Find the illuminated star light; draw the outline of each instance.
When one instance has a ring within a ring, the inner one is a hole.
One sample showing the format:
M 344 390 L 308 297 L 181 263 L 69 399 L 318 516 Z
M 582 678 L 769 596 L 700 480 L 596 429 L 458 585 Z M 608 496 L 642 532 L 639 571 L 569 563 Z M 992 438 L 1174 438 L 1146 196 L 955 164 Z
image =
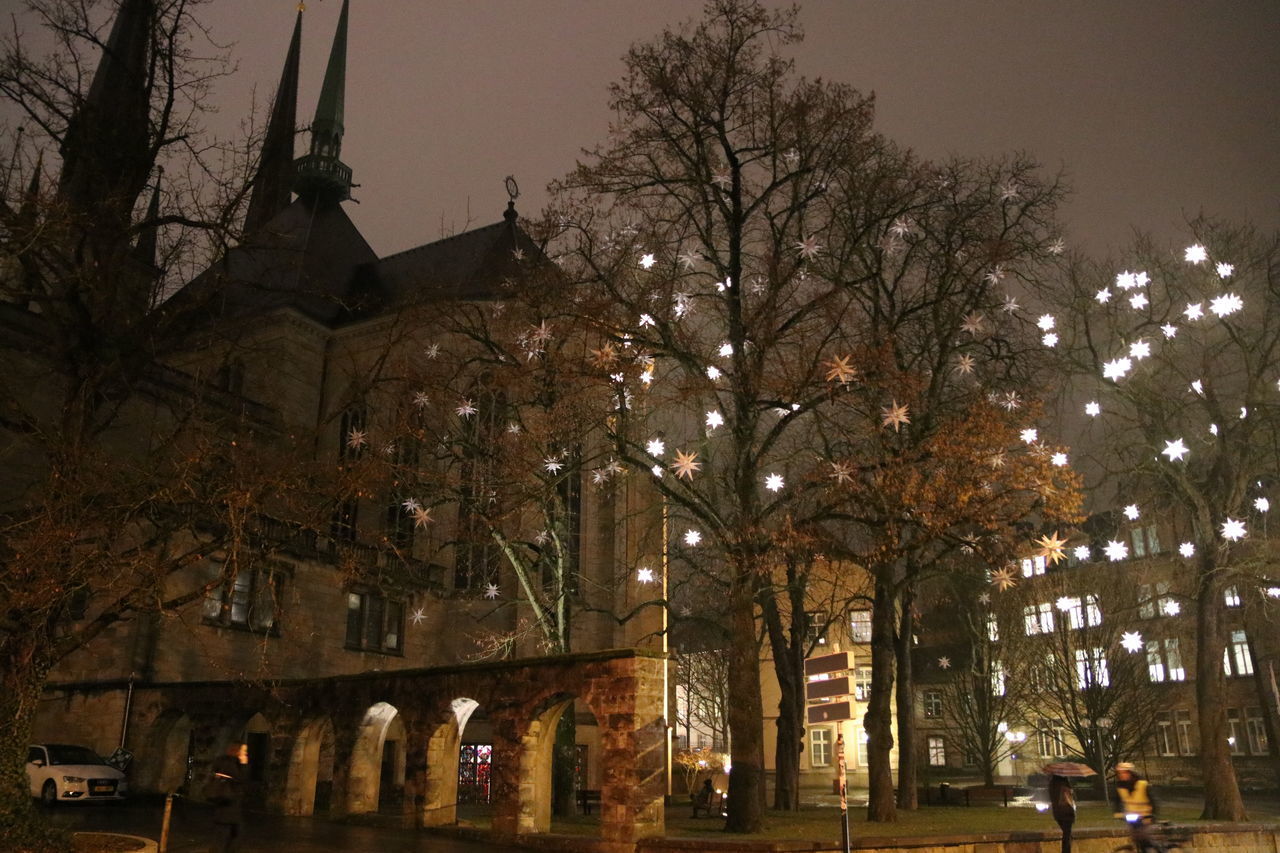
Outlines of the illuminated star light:
M 713 381 L 717 380 L 721 377 L 722 373 L 718 367 L 711 365 L 706 368 L 706 376 Z
M 1269 499 L 1265 497 L 1260 497 L 1254 500 L 1254 506 L 1257 511 L 1265 513 L 1269 511 Z
M 416 498 L 411 497 L 406 499 L 402 502 L 402 506 L 406 512 L 412 513 L 420 507 L 420 504 Z
M 984 326 L 983 316 L 977 312 L 971 312 L 964 317 L 961 326 L 961 331 L 977 336 L 982 333 Z
M 966 354 L 962 354 L 958 357 L 955 369 L 958 373 L 966 375 L 972 374 L 974 368 L 975 360 L 973 356 Z
M 1128 555 L 1128 548 L 1123 542 L 1112 540 L 1107 543 L 1104 550 L 1108 559 L 1112 561 L 1120 561 L 1126 559 Z
M 677 450 L 675 460 L 671 467 L 676 471 L 677 478 L 686 478 L 692 480 L 694 473 L 698 472 L 701 468 L 703 464 L 696 461 L 698 454 L 697 452 L 686 453 L 682 451 Z
M 1006 566 L 991 573 L 991 582 L 999 591 L 1004 591 L 1016 585 L 1016 576 L 1013 568 Z
M 765 479 L 765 488 L 770 491 L 775 492 L 779 492 L 784 486 L 784 479 L 782 475 L 774 473 L 768 475 Z
M 455 408 L 455 413 L 460 417 L 466 418 L 475 415 L 478 411 L 473 402 L 468 399 L 464 399 L 459 407 Z
M 1103 374 L 1104 378 L 1115 380 L 1121 378 L 1128 373 L 1132 366 L 1132 361 L 1128 358 L 1120 358 L 1104 364 L 1103 369 Z
M 851 363 L 852 356 L 835 356 L 824 364 L 829 368 L 825 377 L 827 381 L 836 381 L 843 385 L 847 384 L 856 377 L 857 372 Z
M 1060 452 L 1052 454 L 1051 463 L 1057 467 L 1064 467 L 1068 465 L 1068 457 L 1066 453 Z
M 650 470 L 653 476 L 660 479 L 664 474 L 664 470 L 661 464 L 654 464 Z
M 1038 430 L 1034 428 L 1028 428 L 1021 430 L 1020 435 L 1021 440 L 1028 444 L 1034 444 L 1038 439 Z
M 1189 320 L 1196 320 L 1203 317 L 1203 310 L 1202 303 L 1189 303 L 1183 312 L 1184 316 Z
M 1148 297 L 1143 293 L 1136 293 L 1130 297 L 1130 303 L 1132 308 L 1136 310 L 1140 310 L 1148 305 Z
M 883 408 L 881 413 L 882 417 L 882 427 L 893 426 L 895 433 L 899 431 L 900 426 L 909 424 L 910 420 L 907 405 L 898 405 L 895 399 L 891 405 Z
M 433 521 L 429 509 L 423 507 L 419 507 L 412 511 L 415 528 L 423 528 Z
M 1130 504 L 1125 507 L 1123 512 L 1126 518 L 1130 520 L 1137 520 L 1140 516 L 1140 512 L 1139 507 L 1135 504 Z
M 1179 615 L 1181 608 L 1180 602 L 1169 600 L 1164 602 L 1161 608 L 1165 615 L 1174 616 Z
M 1241 521 L 1233 519 L 1228 517 L 1222 524 L 1220 532 L 1222 537 L 1229 541 L 1238 541 L 1246 535 L 1246 531 L 1245 524 Z
M 1234 267 L 1231 263 L 1219 262 L 1216 266 L 1216 271 L 1219 277 L 1224 279 L 1232 275 L 1234 271 Z
M 1121 642 L 1122 647 L 1131 653 L 1139 652 L 1144 648 L 1144 642 L 1139 632 L 1123 632 Z
M 410 617 L 411 621 L 415 624 L 420 624 L 425 618 L 424 608 L 420 607 L 413 611 Z
M 684 251 L 679 254 L 678 260 L 684 270 L 692 270 L 696 265 L 700 257 L 694 251 Z
M 1084 410 L 1087 415 L 1093 417 L 1100 415 L 1101 411 L 1100 404 L 1095 401 L 1091 401 L 1085 404 Z
M 1184 542 L 1179 547 L 1179 555 L 1187 559 L 1195 555 L 1195 547 L 1193 543 L 1189 542 Z
M 644 584 L 651 583 L 656 580 L 654 572 L 651 568 L 645 567 L 641 567 L 637 573 L 637 582 Z
M 1065 241 L 1061 238 L 1057 238 L 1051 242 L 1047 248 L 1048 252 L 1053 255 L 1061 255 L 1065 250 Z
M 1170 461 L 1178 461 L 1184 458 L 1189 451 L 1182 438 L 1179 438 L 1172 441 L 1166 442 L 1166 447 L 1161 453 L 1169 458 Z
M 485 589 L 484 596 L 486 599 L 493 600 L 499 596 L 500 590 L 496 583 L 488 583 Z
M 1057 333 L 1046 333 L 1042 338 L 1043 345 L 1050 348 L 1055 347 L 1059 340 Z
M 430 400 L 429 395 L 425 392 L 420 391 L 414 394 L 413 405 L 419 408 L 423 408 L 428 405 Z
M 646 446 L 646 450 L 651 456 L 658 457 L 662 456 L 665 451 L 665 443 L 659 438 L 654 438 L 649 441 Z
M 1160 327 L 1166 339 L 1171 339 L 1176 336 L 1177 331 L 1177 327 L 1171 324 L 1165 324 Z
M 815 257 L 822 248 L 816 236 L 812 235 L 803 239 L 795 244 L 795 247 L 802 259 L 809 260 Z
M 719 357 L 730 357 L 733 353 L 733 347 L 731 343 L 726 342 L 721 345 L 718 351 Z
M 1189 263 L 1198 264 L 1206 261 L 1208 257 L 1207 251 L 1203 245 L 1199 244 L 1195 244 L 1187 248 L 1184 253 L 1184 260 Z
M 1145 341 L 1140 339 L 1130 345 L 1129 352 L 1130 358 L 1136 361 L 1150 356 L 1150 344 Z
M 438 343 L 433 343 L 425 348 L 424 353 L 428 359 L 436 359 L 439 355 L 441 348 Z
M 835 480 L 837 484 L 845 484 L 853 482 L 853 468 L 850 462 L 831 462 L 832 472 L 828 475 Z
M 947 670 L 951 668 L 952 664 L 950 658 L 946 656 L 942 656 L 937 659 L 937 664 L 940 669 Z
M 1243 303 L 1242 298 L 1235 294 L 1228 293 L 1213 299 L 1210 304 L 1210 309 L 1217 317 L 1226 317 L 1243 309 Z
M 1124 271 L 1116 275 L 1115 284 L 1122 290 L 1126 291 L 1139 286 L 1139 280 L 1137 274 L 1130 271 Z
M 652 316 L 648 313 L 640 314 L 639 323 L 639 327 L 654 326 L 655 322 Z
M 1051 564 L 1055 564 L 1065 558 L 1065 550 L 1066 540 L 1055 531 L 1052 535 L 1044 535 L 1035 542 L 1041 549 L 1041 553 Z
M 1095 300 L 1100 304 L 1106 304 L 1110 299 L 1113 293 L 1107 288 L 1101 288 L 1095 295 Z
M 1000 405 L 1008 411 L 1013 411 L 1019 408 L 1021 404 L 1020 396 L 1014 390 L 1006 393 Z
M 1280 587 L 1273 586 L 1266 589 L 1266 593 L 1269 597 L 1276 598 L 1280 598 Z
M 1064 612 L 1071 610 L 1078 605 L 1079 600 L 1064 596 L 1057 599 L 1056 606 L 1059 611 Z
M 1020 310 L 1020 307 L 1015 297 L 1007 294 L 1000 309 L 1006 313 L 1013 314 Z
M 1075 548 L 1073 552 L 1076 559 L 1083 562 L 1089 561 L 1091 558 L 1091 551 L 1089 545 L 1080 545 Z
M 705 419 L 707 431 L 711 431 L 723 425 L 724 421 L 723 415 L 718 411 L 713 410 L 706 413 Z
M 1198 379 L 1191 382 L 1189 388 L 1198 395 L 1203 395 L 1203 384 L 1201 380 Z
M 984 275 L 984 281 L 989 284 L 993 285 L 997 284 L 1004 278 L 1006 274 L 1002 266 L 996 265 Z
M 346 443 L 348 447 L 354 450 L 364 447 L 368 442 L 368 437 L 365 431 L 357 429 L 352 429 L 348 434 Z
M 564 467 L 563 464 L 558 458 L 553 456 L 543 459 L 543 468 L 549 473 L 556 474 Z
M 688 529 L 684 535 L 684 541 L 687 546 L 697 546 L 701 541 L 702 535 L 699 531 L 692 529 Z

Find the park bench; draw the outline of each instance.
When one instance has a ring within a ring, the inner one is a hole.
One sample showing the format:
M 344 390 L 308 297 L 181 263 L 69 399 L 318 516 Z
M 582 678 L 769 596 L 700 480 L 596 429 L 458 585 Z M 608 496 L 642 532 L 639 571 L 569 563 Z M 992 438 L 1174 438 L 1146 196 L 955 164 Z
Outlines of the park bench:
M 577 798 L 578 804 L 583 813 L 587 815 L 591 814 L 592 805 L 601 803 L 601 791 L 598 789 L 579 789 L 577 792 Z

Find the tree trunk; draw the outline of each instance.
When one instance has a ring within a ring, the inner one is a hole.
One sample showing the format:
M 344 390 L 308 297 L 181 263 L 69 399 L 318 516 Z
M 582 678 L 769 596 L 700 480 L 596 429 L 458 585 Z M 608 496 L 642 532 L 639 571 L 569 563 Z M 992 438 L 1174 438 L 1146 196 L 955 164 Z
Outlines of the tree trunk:
M 0 850 L 28 851 L 35 853 L 69 850 L 70 842 L 61 832 L 48 826 L 44 818 L 33 806 L 26 770 L 26 762 L 33 714 L 47 676 L 48 666 L 32 662 L 37 659 L 34 644 L 11 636 L 0 648 L 0 763 Z
M 892 731 L 891 709 L 894 677 L 895 649 L 894 637 L 895 621 L 895 602 L 892 579 L 884 575 L 892 572 L 892 568 L 881 566 L 876 572 L 875 588 L 872 611 L 872 683 L 864 726 L 868 739 L 868 770 L 869 776 L 868 821 L 883 822 L 896 822 L 896 813 L 890 755 L 894 741 Z
M 895 650 L 897 670 L 895 695 L 898 742 L 898 765 L 897 808 L 913 810 L 918 809 L 918 748 L 914 710 L 914 688 L 911 655 L 913 640 L 912 610 L 914 590 L 910 584 L 904 588 Z
M 553 757 L 552 776 L 552 804 L 553 814 L 560 816 L 570 816 L 574 814 L 576 781 L 576 713 L 572 703 L 562 714 L 557 725 Z
M 790 643 L 775 599 L 767 594 L 761 602 L 780 693 L 775 754 L 774 797 L 773 809 L 781 810 L 799 810 L 799 789 L 800 755 L 803 748 L 805 697 L 804 657 L 803 634 L 797 637 L 795 617 L 793 611 Z
M 1225 641 L 1222 620 L 1222 584 L 1217 580 L 1216 561 L 1211 553 L 1205 553 L 1200 560 L 1197 596 L 1196 692 L 1201 761 L 1204 789 L 1204 805 L 1201 819 L 1236 821 L 1244 820 L 1246 815 L 1227 741 L 1223 734 L 1227 729 L 1226 711 L 1223 700 L 1225 688 L 1223 668 Z
M 728 722 L 732 768 L 729 777 L 729 794 L 726 831 L 748 833 L 759 831 L 763 822 L 764 791 L 763 744 L 763 706 L 761 694 L 759 650 L 756 639 L 755 598 L 750 572 L 736 566 L 729 593 L 730 631 L 728 687 L 729 691 Z

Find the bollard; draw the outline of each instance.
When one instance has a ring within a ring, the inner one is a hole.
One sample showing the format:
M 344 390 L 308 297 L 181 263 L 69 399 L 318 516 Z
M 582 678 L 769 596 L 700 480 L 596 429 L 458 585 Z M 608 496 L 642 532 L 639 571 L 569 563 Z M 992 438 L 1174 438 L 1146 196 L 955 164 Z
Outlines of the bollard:
M 161 835 L 158 848 L 159 853 L 166 853 L 167 849 L 169 831 L 173 800 L 174 794 L 171 792 L 166 794 L 165 803 L 162 820 Z

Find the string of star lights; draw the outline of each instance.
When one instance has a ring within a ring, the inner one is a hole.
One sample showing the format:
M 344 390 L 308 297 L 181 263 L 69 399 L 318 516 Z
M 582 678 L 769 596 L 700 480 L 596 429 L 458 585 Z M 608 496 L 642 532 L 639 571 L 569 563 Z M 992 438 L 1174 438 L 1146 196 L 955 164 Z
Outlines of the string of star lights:
M 1096 359 L 1101 386 L 1099 396 L 1084 403 L 1083 413 L 1095 423 L 1107 425 L 1109 415 L 1136 406 L 1140 409 L 1155 391 L 1146 388 L 1127 400 L 1108 402 L 1107 396 L 1124 395 L 1124 383 L 1172 377 L 1177 390 L 1164 392 L 1188 395 L 1188 405 L 1173 404 L 1169 418 L 1143 420 L 1144 440 L 1157 442 L 1149 460 L 1142 461 L 1142 469 L 1172 481 L 1191 476 L 1188 466 L 1214 452 L 1227 452 L 1227 424 L 1259 416 L 1250 409 L 1258 406 L 1257 384 L 1248 373 L 1242 381 L 1239 373 L 1255 368 L 1249 364 L 1234 364 L 1211 347 L 1224 336 L 1249 357 L 1254 351 L 1242 338 L 1240 328 L 1225 323 L 1245 311 L 1245 300 L 1233 283 L 1236 267 L 1230 262 L 1215 260 L 1206 246 L 1197 242 L 1183 251 L 1184 271 L 1192 276 L 1184 303 L 1173 291 L 1157 294 L 1154 278 L 1145 270 L 1124 270 L 1116 274 L 1113 283 L 1093 293 L 1088 314 L 1099 311 L 1115 336 L 1110 353 L 1096 330 L 1088 333 L 1088 347 L 1104 346 Z M 1035 541 L 1041 555 L 1055 563 L 1070 554 L 1074 560 L 1122 562 L 1132 557 L 1128 544 L 1115 538 L 1095 547 L 1082 543 L 1070 549 L 1058 532 Z M 1268 496 L 1254 492 L 1237 512 L 1221 514 L 1213 533 L 1226 546 L 1249 538 L 1250 512 L 1260 517 L 1271 508 Z M 1045 348 L 1057 348 L 1069 331 L 1053 314 L 1042 314 L 1035 322 Z M 1001 592 L 1017 584 L 1017 571 L 1011 565 L 990 572 L 989 583 Z M 986 318 L 976 311 L 964 316 L 959 331 L 974 337 L 982 335 Z M 1146 646 L 1139 631 L 1126 631 L 1118 642 L 1128 653 L 1141 653 Z M 1137 502 L 1124 505 L 1120 514 L 1130 523 L 1144 518 L 1143 507 Z M 1198 557 L 1197 543 L 1183 540 L 1176 548 L 1177 555 L 1186 561 Z M 956 373 L 969 375 L 976 365 L 965 355 L 954 367 Z M 1168 598 L 1159 604 L 1164 615 L 1180 613 L 1180 603 Z M 1036 427 L 1025 427 L 1020 436 L 1029 445 L 1040 441 Z M 1259 491 L 1270 487 L 1270 482 L 1255 476 L 1252 486 Z M 1134 420 L 1121 420 L 1114 426 L 1136 432 Z M 1265 586 L 1266 595 L 1280 599 L 1280 586 Z M 1067 465 L 1066 454 L 1054 454 L 1053 464 Z M 1183 370 L 1222 374 L 1184 377 Z M 1160 355 L 1159 368 L 1148 369 L 1146 364 Z M 890 424 L 889 408 L 885 409 L 885 425 Z M 1264 399 L 1261 404 L 1271 409 L 1273 402 Z M 1197 426 L 1194 418 L 1209 416 Z M 1280 377 L 1275 378 L 1275 388 L 1280 392 Z M 1157 434 L 1162 427 L 1169 431 L 1163 437 Z M 1273 380 L 1263 377 L 1268 388 Z

